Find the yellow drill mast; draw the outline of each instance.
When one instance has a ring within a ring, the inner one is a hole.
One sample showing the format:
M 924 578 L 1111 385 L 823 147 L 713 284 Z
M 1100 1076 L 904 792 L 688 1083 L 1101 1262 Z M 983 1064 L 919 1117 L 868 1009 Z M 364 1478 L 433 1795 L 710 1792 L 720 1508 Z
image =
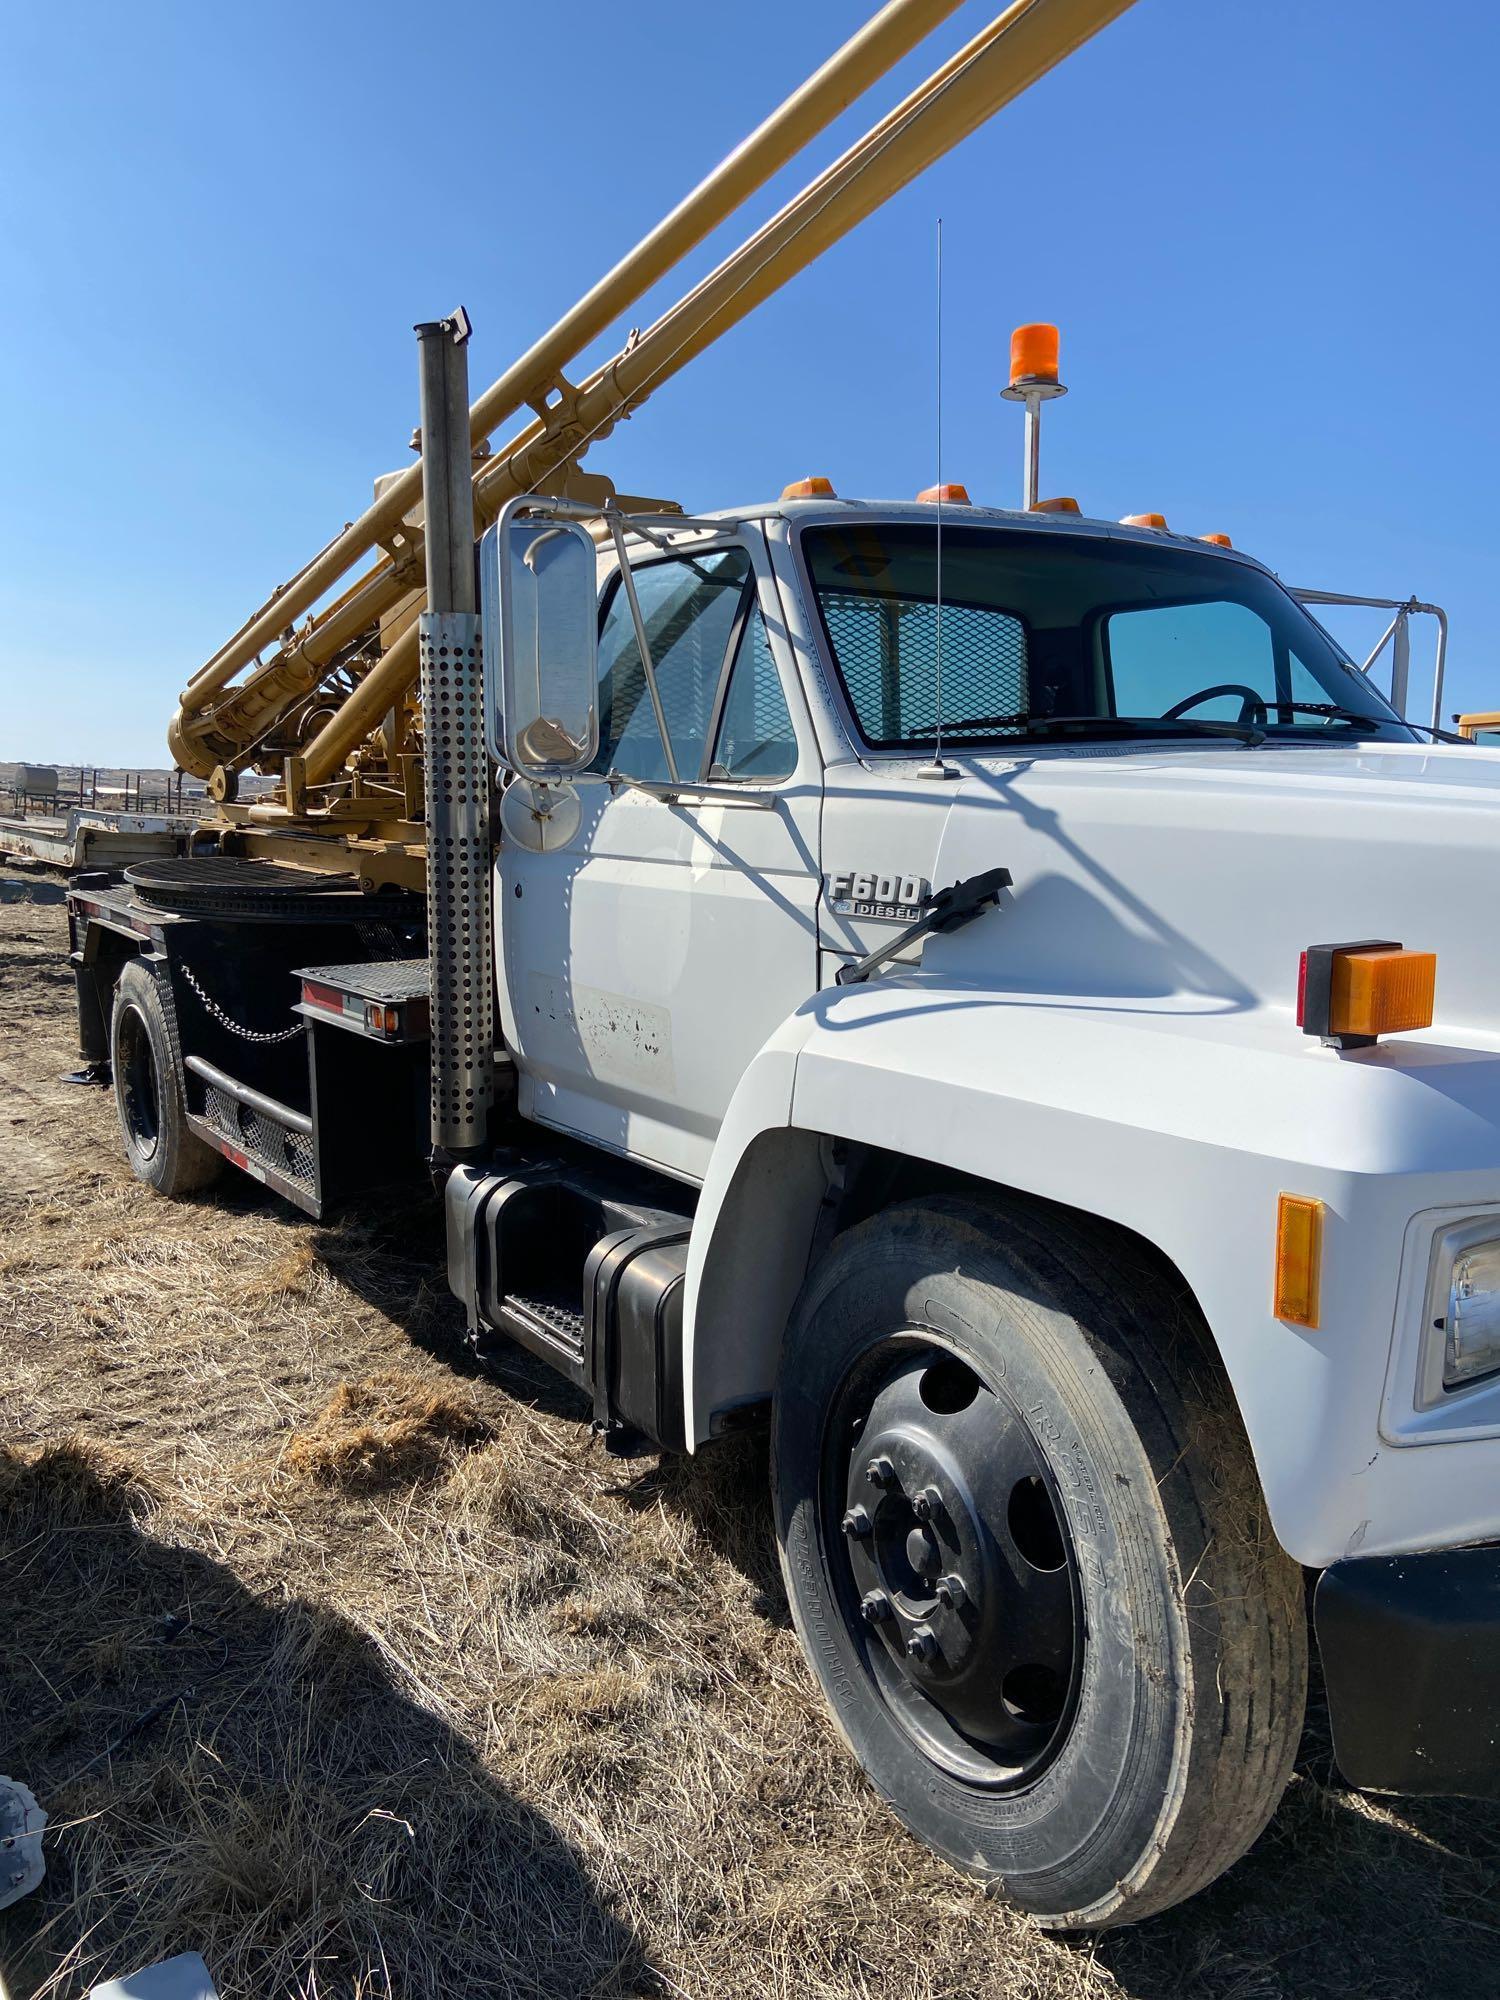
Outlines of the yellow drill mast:
M 1131 0 L 1016 0 L 646 330 L 632 332 L 622 351 L 575 385 L 564 372 L 570 361 L 960 4 L 960 0 L 891 0 L 473 404 L 470 413 L 475 524 L 482 531 L 512 496 L 539 490 L 601 505 L 614 493 L 608 479 L 581 471 L 583 455 L 657 388 L 926 168 L 1131 4 Z M 424 872 L 417 616 L 424 602 L 420 464 L 381 482 L 375 502 L 265 602 L 188 683 L 167 735 L 177 765 L 208 781 L 225 847 L 324 868 L 356 869 L 368 887 L 391 881 L 419 888 Z M 276 791 L 254 802 L 237 800 L 239 774 L 251 768 L 278 778 Z M 491 433 L 524 410 L 521 427 L 496 450 Z M 378 551 L 375 561 L 325 604 L 351 568 Z M 662 512 L 671 503 L 620 501 Z

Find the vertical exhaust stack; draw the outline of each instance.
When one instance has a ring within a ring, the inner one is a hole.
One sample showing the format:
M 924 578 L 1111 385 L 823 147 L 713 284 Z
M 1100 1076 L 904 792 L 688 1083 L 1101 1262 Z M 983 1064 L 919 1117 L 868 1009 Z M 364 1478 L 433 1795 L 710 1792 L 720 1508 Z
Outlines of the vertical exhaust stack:
M 470 322 L 461 307 L 447 319 L 417 325 L 421 374 L 420 430 L 428 604 L 419 621 L 421 695 L 423 708 L 431 1031 L 430 1058 L 431 1141 L 435 1168 L 472 1159 L 482 1154 L 493 1093 L 489 792 L 479 621 L 477 612 L 467 354 Z

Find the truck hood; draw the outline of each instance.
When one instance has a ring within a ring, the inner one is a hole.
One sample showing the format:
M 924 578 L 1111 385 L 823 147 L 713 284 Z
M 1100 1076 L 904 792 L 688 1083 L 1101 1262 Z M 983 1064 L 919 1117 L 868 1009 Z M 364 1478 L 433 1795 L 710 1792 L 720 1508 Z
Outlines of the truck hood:
M 1294 1007 L 1299 957 L 1306 945 L 1380 938 L 1438 952 L 1437 1031 L 1500 1031 L 1500 995 L 1493 913 L 1500 872 L 1500 751 L 1378 742 L 1360 747 L 1119 748 L 1115 746 L 966 760 L 941 833 L 933 873 L 935 887 L 1003 863 L 1015 878 L 1002 920 L 987 919 L 926 947 L 925 971 L 1015 990 L 1236 1011 L 1265 1005 Z

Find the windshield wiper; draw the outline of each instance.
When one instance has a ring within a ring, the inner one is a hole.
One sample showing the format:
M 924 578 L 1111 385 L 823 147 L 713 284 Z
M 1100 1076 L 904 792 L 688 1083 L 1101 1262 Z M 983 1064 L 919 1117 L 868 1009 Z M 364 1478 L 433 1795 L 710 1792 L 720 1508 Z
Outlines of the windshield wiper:
M 1154 735 L 1199 734 L 1230 738 L 1253 745 L 1264 741 L 1265 729 L 1255 724 L 1184 717 L 1112 716 L 1073 715 L 1035 717 L 1028 722 L 1025 732 L 1028 736 L 1043 736 L 1058 731 L 1073 733 L 1093 732 L 1102 729 L 1129 735 Z
M 1320 716 L 1358 727 L 1365 733 L 1373 733 L 1388 725 L 1386 719 L 1346 708 L 1334 703 L 1287 700 L 1271 697 L 1265 703 L 1268 727 L 1276 726 L 1272 719 L 1272 711 Z
M 955 737 L 954 730 L 1013 730 L 1030 740 L 1043 740 L 1049 736 L 1086 734 L 1140 736 L 1204 735 L 1229 738 L 1254 745 L 1265 741 L 1265 730 L 1257 725 L 1192 718 L 1143 717 L 1100 715 L 1048 715 L 1012 714 L 964 718 L 958 722 L 944 721 L 941 732 L 951 749 L 963 748 L 963 737 Z M 905 732 L 909 738 L 937 738 L 939 731 L 935 724 Z
M 1266 702 L 1267 709 L 1322 716 L 1362 728 L 1365 733 L 1375 733 L 1394 724 L 1400 727 L 1429 735 L 1439 742 L 1464 743 L 1470 740 L 1437 726 L 1413 722 L 1394 715 L 1388 717 L 1372 716 L 1331 703 L 1271 699 Z M 1268 726 L 1274 726 L 1268 715 Z

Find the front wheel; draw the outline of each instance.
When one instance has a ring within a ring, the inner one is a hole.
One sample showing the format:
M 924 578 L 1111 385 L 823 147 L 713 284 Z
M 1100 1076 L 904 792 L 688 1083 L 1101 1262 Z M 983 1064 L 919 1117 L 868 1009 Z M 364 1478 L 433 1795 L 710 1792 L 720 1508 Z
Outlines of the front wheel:
M 1021 1200 L 938 1199 L 888 1210 L 842 1236 L 808 1282 L 789 1329 L 773 1428 L 777 1524 L 793 1617 L 843 1733 L 877 1787 L 921 1839 L 1051 1925 L 1083 1928 L 1136 1920 L 1184 1899 L 1231 1865 L 1265 1827 L 1289 1775 L 1305 1707 L 1306 1629 L 1299 1570 L 1273 1539 L 1242 1427 L 1192 1307 L 1156 1268 L 1122 1269 L 1131 1242 L 1070 1214 Z

